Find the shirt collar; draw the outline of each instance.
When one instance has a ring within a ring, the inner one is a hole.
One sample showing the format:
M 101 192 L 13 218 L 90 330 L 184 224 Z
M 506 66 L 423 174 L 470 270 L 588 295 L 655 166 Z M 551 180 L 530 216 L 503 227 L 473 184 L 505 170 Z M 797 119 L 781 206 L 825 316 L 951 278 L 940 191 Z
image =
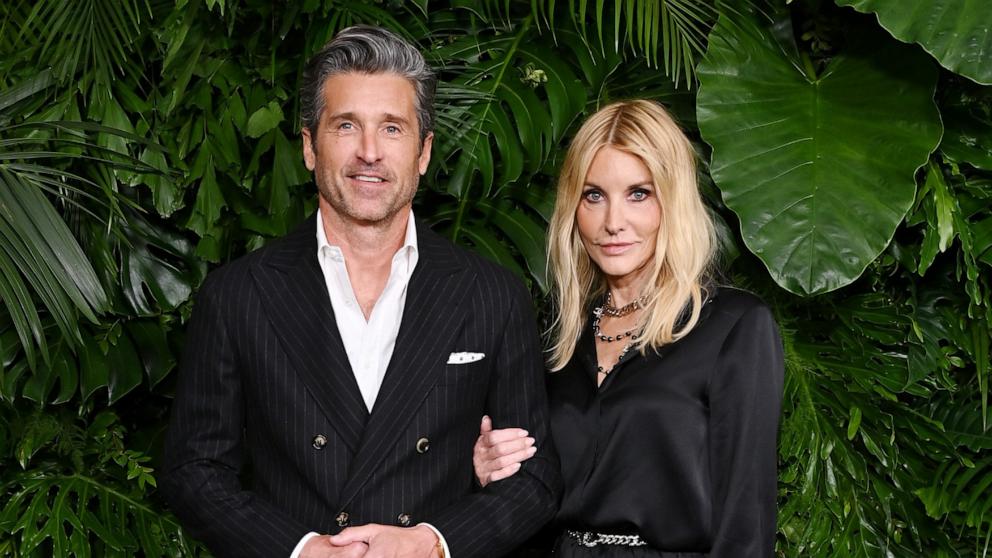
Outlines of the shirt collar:
M 415 256 L 419 253 L 416 226 L 413 210 L 411 209 L 408 219 L 405 236 L 404 243 L 394 256 L 405 253 L 409 256 Z M 330 248 L 332 253 L 340 255 L 341 251 L 339 246 L 330 245 L 325 232 L 320 208 L 318 208 L 316 218 L 317 255 L 319 260 L 325 247 Z

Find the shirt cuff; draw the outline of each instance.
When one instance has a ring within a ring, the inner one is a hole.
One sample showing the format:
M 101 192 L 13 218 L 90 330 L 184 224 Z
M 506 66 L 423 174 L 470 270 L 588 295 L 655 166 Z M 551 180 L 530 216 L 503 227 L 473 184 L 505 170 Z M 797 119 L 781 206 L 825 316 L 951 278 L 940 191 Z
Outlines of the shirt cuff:
M 432 525 L 428 523 L 419 523 L 418 526 L 423 526 L 427 527 L 433 531 L 438 538 L 442 546 L 445 558 L 452 558 L 452 557 L 445 539 L 441 533 Z
M 314 532 L 310 532 L 305 535 L 300 540 L 291 553 L 290 558 L 298 558 L 303 548 L 308 541 L 314 537 L 319 536 L 319 533 Z

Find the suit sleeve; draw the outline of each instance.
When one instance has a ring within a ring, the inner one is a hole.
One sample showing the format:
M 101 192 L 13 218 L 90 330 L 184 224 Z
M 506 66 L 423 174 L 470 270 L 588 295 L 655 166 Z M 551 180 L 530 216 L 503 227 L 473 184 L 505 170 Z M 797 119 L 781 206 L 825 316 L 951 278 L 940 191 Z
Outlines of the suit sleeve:
M 166 443 L 161 491 L 189 534 L 203 541 L 216 556 L 289 556 L 302 537 L 311 530 L 244 488 L 240 479 L 243 463 L 244 402 L 236 352 L 225 318 L 226 303 L 221 291 L 222 283 L 210 277 L 202 288 L 188 329 Z
M 528 291 L 514 278 L 504 291 L 509 310 L 494 362 L 495 376 L 490 387 L 487 406 L 495 428 L 518 427 L 526 429 L 535 439 L 538 450 L 534 457 L 524 462 L 520 471 L 508 479 L 492 483 L 457 502 L 430 521 L 445 537 L 453 558 L 470 558 L 478 556 L 500 556 L 520 545 L 552 518 L 557 508 L 561 482 L 558 462 L 549 433 L 548 408 L 544 379 L 544 368 L 536 322 Z
M 713 509 L 714 543 L 708 555 L 714 558 L 761 558 L 773 555 L 776 526 L 776 438 L 782 398 L 784 369 L 782 345 L 776 325 L 768 307 L 757 306 L 744 313 L 730 331 L 720 352 L 717 367 L 710 383 L 710 474 L 714 484 Z

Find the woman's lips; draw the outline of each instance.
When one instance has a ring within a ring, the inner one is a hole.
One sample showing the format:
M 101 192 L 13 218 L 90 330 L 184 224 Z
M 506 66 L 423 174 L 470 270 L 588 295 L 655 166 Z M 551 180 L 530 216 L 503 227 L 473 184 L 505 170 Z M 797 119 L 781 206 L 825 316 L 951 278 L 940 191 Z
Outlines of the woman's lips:
M 607 255 L 621 255 L 634 245 L 634 243 L 608 243 L 606 244 L 598 244 L 601 251 Z

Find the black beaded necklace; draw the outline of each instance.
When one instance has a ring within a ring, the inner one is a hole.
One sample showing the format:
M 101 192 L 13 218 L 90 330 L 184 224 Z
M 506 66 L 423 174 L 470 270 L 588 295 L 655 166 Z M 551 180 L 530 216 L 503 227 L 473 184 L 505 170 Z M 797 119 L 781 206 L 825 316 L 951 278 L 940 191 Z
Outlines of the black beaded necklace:
M 636 326 L 629 330 L 613 336 L 604 335 L 599 326 L 601 320 L 604 314 L 613 317 L 622 317 L 628 315 L 641 308 L 645 299 L 644 295 L 620 308 L 613 307 L 611 295 L 608 291 L 603 306 L 594 308 L 593 332 L 595 337 L 604 342 L 609 343 L 627 338 L 628 340 L 617 358 L 617 364 L 621 361 L 632 345 L 638 338 L 637 332 L 641 326 Z M 597 372 L 606 375 L 610 374 L 614 367 L 605 370 L 603 366 L 597 366 Z
M 622 332 L 614 336 L 609 336 L 602 333 L 599 326 L 602 314 L 601 309 L 597 308 L 596 316 L 592 324 L 594 335 L 602 341 L 609 343 L 622 340 L 626 337 L 630 337 L 630 341 L 636 341 L 637 337 L 635 333 L 639 328 L 636 326 L 628 331 Z

